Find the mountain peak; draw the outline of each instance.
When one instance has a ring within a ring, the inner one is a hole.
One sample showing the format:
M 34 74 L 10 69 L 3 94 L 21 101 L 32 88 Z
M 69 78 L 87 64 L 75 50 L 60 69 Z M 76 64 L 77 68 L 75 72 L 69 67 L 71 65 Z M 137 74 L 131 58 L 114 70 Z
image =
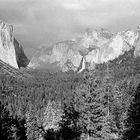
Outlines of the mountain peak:
M 38 53 L 37 57 L 33 57 L 29 65 L 29 67 L 36 68 L 41 68 L 42 66 L 47 69 L 47 67 L 51 68 L 51 64 L 54 68 L 54 65 L 63 71 L 68 71 L 70 70 L 82 72 L 85 68 L 92 69 L 94 69 L 95 64 L 99 64 L 102 63 L 107 62 L 116 58 L 128 51 L 136 47 L 138 43 L 140 36 L 140 31 L 139 26 L 136 31 L 130 30 L 131 29 L 128 30 L 116 33 L 111 33 L 107 30 L 102 28 L 98 30 L 96 29 L 87 29 L 85 32 L 82 36 L 72 40 L 69 40 L 57 43 L 53 45 L 48 49 L 40 50 Z

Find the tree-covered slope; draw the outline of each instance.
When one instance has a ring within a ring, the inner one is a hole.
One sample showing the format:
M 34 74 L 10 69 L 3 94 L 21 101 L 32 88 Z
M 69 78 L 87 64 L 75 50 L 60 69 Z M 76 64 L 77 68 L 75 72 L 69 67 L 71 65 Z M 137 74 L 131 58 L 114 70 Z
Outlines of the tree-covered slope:
M 0 101 L 7 109 L 12 119 L 18 118 L 16 123 L 21 124 L 17 127 L 13 127 L 15 131 L 10 131 L 9 137 L 19 137 L 20 128 L 24 127 L 26 133 L 23 133 L 26 139 L 31 140 L 41 139 L 64 140 L 95 139 L 100 140 L 129 139 L 133 138 L 133 134 L 138 131 L 140 125 L 134 126 L 133 127 L 131 119 L 135 119 L 134 114 L 135 111 L 133 106 L 138 106 L 135 99 L 139 91 L 138 85 L 140 84 L 140 58 L 134 56 L 134 50 L 130 50 L 117 58 L 107 63 L 96 65 L 95 70 L 85 70 L 79 74 L 73 72 L 73 71 L 65 73 L 60 72 L 58 73 L 54 73 L 39 71 L 32 71 L 33 79 L 19 79 L 9 76 L 1 75 L 0 80 Z M 135 122 L 139 122 L 139 117 L 137 116 L 135 121 Z M 136 133 L 134 140 L 137 140 L 138 136 Z M 129 133 L 130 129 L 134 133 Z M 128 133 L 130 134 L 126 139 Z M 13 122 L 12 125 L 16 125 Z

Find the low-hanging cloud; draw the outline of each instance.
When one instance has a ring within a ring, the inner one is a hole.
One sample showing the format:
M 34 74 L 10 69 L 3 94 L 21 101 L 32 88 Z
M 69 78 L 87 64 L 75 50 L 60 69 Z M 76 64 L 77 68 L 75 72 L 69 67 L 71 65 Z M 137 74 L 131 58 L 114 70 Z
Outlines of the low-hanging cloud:
M 75 37 L 77 36 L 87 28 L 101 28 L 99 27 L 107 28 L 114 31 L 118 31 L 122 29 L 133 28 L 139 24 L 140 24 L 140 9 L 139 11 L 140 4 L 140 0 L 80 0 L 0 0 L 0 19 L 8 22 L 14 25 L 15 29 L 15 36 L 20 40 L 29 56 L 33 54 L 36 48 L 42 44 L 51 44 L 55 42 Z

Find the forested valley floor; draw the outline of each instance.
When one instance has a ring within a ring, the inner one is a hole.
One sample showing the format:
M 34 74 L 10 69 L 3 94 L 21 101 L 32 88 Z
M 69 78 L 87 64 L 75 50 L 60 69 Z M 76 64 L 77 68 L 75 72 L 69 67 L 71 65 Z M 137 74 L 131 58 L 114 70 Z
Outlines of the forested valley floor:
M 0 138 L 3 140 L 139 140 L 140 138 L 140 58 L 134 58 L 132 50 L 114 60 L 97 66 L 96 65 L 95 69 L 90 71 L 86 70 L 79 74 L 73 72 L 61 73 L 62 72 L 55 73 L 36 71 L 32 72 L 34 78 L 26 79 L 19 79 L 6 75 L 0 75 Z

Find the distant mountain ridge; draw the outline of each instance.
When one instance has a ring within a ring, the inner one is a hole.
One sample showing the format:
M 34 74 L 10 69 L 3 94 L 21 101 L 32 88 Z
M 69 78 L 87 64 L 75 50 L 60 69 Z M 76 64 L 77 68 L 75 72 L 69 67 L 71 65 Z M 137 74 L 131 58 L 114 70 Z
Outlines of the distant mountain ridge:
M 134 53 L 135 57 L 139 56 L 140 54 L 140 28 L 138 27 L 135 31 L 131 30 L 130 29 L 125 31 L 119 32 L 114 34 L 109 32 L 108 30 L 104 29 L 95 30 L 87 29 L 84 34 L 77 38 L 56 43 L 56 44 L 52 45 L 49 47 L 44 47 L 38 50 L 31 60 L 30 63 L 24 52 L 23 48 L 16 39 L 13 35 L 13 26 L 9 24 L 4 22 L 0 22 L 0 61 L 5 63 L 0 63 L 2 64 L 6 64 L 14 68 L 18 69 L 27 67 L 33 70 L 40 69 L 38 70 L 43 69 L 51 71 L 60 71 L 64 72 L 71 71 L 79 72 L 79 73 L 86 69 L 90 70 L 94 69 L 96 64 L 100 64 L 105 63 L 111 60 L 113 60 L 126 52 L 131 51 L 129 50 L 134 49 Z
M 81 72 L 85 69 L 94 69 L 95 65 L 96 64 L 100 64 L 106 62 L 107 62 L 116 58 L 128 51 L 134 48 L 136 49 L 135 54 L 139 55 L 136 51 L 138 52 L 140 46 L 137 45 L 139 41 L 140 35 L 140 31 L 139 26 L 136 31 L 130 30 L 119 32 L 114 34 L 104 29 L 96 30 L 89 30 L 91 29 L 86 30 L 85 34 L 78 38 L 61 42 L 57 43 L 53 45 L 48 48 L 43 47 L 34 55 L 29 64 L 28 67 L 35 69 L 51 69 L 60 70 L 64 72 L 71 70 L 79 72 Z

